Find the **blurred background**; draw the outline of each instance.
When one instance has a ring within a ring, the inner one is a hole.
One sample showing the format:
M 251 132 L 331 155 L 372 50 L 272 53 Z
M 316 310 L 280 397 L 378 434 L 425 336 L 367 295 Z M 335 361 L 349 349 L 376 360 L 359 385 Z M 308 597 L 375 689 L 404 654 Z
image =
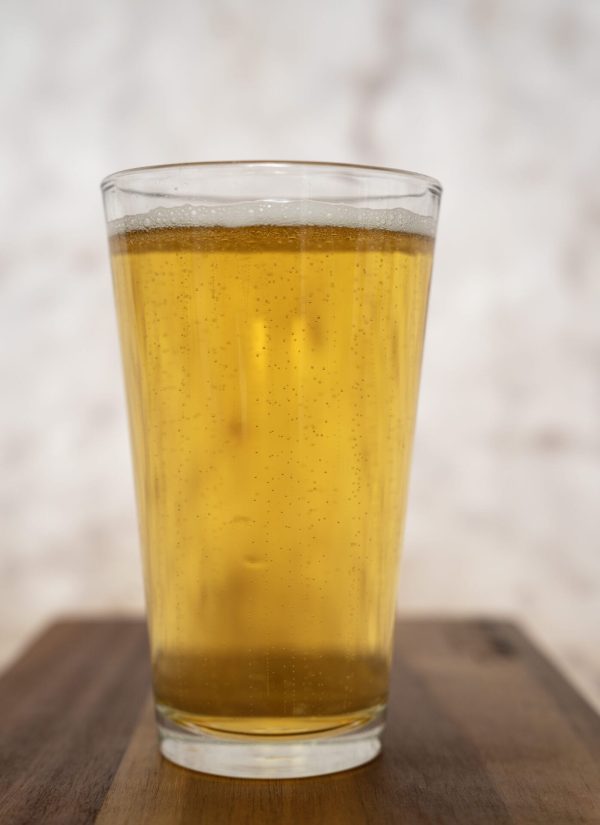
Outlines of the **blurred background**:
M 0 10 L 0 381 L 0 662 L 6 663 L 43 624 L 61 613 L 141 610 L 143 604 L 126 420 L 99 182 L 110 171 L 145 164 L 214 159 L 283 158 L 341 161 L 401 167 L 435 175 L 445 186 L 434 276 L 400 596 L 400 611 L 442 614 L 501 614 L 517 618 L 598 705 L 600 701 L 600 153 L 600 4 L 595 0 L 405 0 L 171 0 L 105 0 L 101 2 L 4 0 Z

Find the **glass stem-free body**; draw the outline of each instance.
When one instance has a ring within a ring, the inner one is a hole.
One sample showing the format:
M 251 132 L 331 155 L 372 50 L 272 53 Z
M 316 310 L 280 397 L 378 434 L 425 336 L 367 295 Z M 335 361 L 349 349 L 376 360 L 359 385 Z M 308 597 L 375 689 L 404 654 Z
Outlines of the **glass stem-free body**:
M 155 693 L 162 715 L 185 727 L 236 737 L 297 737 L 356 728 L 380 713 L 386 702 L 398 557 L 404 515 L 432 255 L 432 239 L 425 234 L 333 225 L 167 226 L 113 232 L 110 242 L 128 394 L 145 569 Z

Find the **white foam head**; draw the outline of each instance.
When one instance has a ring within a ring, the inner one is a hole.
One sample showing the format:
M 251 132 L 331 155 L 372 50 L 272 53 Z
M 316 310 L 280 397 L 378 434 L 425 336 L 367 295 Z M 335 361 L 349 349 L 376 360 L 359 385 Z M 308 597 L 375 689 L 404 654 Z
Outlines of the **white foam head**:
M 433 236 L 435 228 L 434 220 L 402 208 L 375 208 L 307 200 L 290 201 L 263 200 L 211 206 L 188 204 L 169 208 L 159 207 L 142 214 L 128 216 L 109 222 L 109 234 L 161 228 L 216 226 L 223 227 L 239 227 L 259 225 L 290 226 L 297 225 L 329 226 L 383 230 Z

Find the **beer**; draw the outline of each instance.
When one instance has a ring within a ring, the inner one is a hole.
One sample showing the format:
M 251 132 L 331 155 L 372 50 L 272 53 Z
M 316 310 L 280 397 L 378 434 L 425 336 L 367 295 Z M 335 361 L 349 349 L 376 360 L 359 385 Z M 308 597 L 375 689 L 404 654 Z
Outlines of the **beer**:
M 397 567 L 404 515 L 432 255 L 432 237 L 411 227 L 398 209 L 398 227 L 344 225 L 343 209 L 304 223 L 245 219 L 237 226 L 235 213 L 215 226 L 188 207 L 135 223 L 113 225 L 110 243 L 129 404 L 156 699 L 163 716 L 187 727 L 230 737 L 299 737 L 355 728 L 379 715 L 386 702 Z

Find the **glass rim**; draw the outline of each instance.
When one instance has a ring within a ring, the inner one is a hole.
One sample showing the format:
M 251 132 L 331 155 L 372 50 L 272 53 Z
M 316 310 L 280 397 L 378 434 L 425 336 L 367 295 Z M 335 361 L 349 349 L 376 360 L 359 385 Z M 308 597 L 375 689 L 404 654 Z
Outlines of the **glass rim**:
M 422 173 L 391 167 L 339 162 L 288 160 L 227 160 L 223 161 L 196 161 L 177 163 L 157 164 L 123 169 L 110 174 L 102 179 L 100 185 L 102 192 L 106 192 L 113 185 L 119 187 L 120 182 L 132 176 L 169 170 L 190 169 L 194 168 L 205 169 L 244 167 L 262 169 L 288 169 L 305 167 L 317 171 L 334 170 L 345 170 L 356 175 L 370 175 L 374 177 L 406 179 L 422 182 L 427 185 L 431 192 L 440 197 L 443 190 L 441 183 L 436 178 Z

